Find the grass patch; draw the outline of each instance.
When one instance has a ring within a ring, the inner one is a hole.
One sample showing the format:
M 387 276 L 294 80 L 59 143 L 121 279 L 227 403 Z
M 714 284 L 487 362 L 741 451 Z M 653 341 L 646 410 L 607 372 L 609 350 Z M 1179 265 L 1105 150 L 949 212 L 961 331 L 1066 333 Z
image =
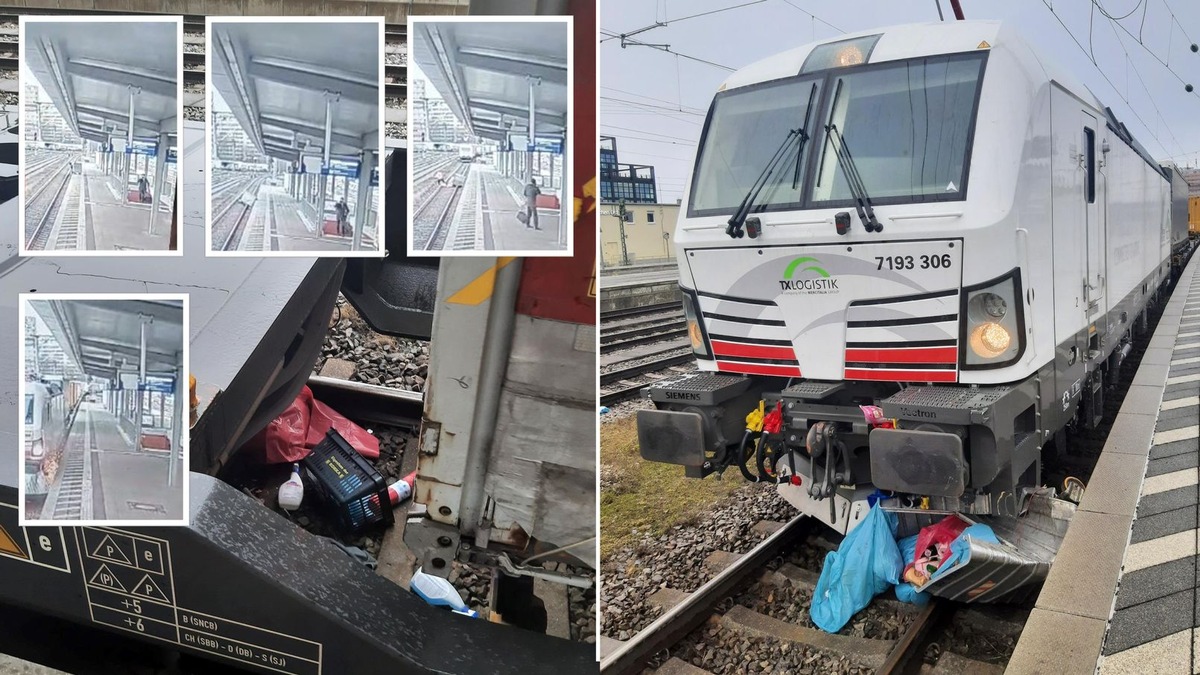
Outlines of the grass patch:
M 639 453 L 635 416 L 625 419 L 603 424 L 601 431 L 601 553 L 602 560 L 614 552 L 632 544 L 644 535 L 659 535 L 678 525 L 688 522 L 744 485 L 739 476 L 728 476 L 720 482 L 711 477 L 702 481 L 684 478 L 684 467 L 642 460 Z M 631 533 L 636 527 L 637 535 Z

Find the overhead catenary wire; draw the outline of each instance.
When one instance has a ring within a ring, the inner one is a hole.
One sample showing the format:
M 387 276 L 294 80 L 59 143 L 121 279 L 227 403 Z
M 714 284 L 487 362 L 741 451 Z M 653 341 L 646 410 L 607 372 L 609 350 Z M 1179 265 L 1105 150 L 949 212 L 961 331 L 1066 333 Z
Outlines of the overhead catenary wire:
M 1127 28 L 1120 21 L 1109 18 L 1110 22 L 1123 31 L 1133 39 L 1149 54 L 1156 60 L 1181 83 L 1185 85 L 1189 93 L 1194 93 L 1200 98 L 1200 92 L 1195 92 L 1190 83 L 1171 67 L 1169 61 L 1171 45 L 1174 31 L 1173 27 L 1169 27 L 1169 34 L 1167 54 L 1167 59 L 1165 60 L 1147 46 L 1140 35 L 1136 35 Z M 1042 1 L 1062 24 L 1063 23 L 1047 0 Z M 1167 5 L 1168 10 L 1177 25 L 1179 20 L 1174 19 L 1174 14 Z M 1099 0 L 1089 0 L 1094 6 L 1098 6 Z M 1186 30 L 1183 35 L 1191 42 L 1187 35 Z
M 814 22 L 818 21 L 839 32 L 844 34 L 846 31 L 834 25 L 826 20 L 803 8 L 795 4 L 790 0 L 781 0 L 785 3 L 803 13 L 811 17 Z
M 599 41 L 602 43 L 614 39 L 620 38 L 661 27 L 695 18 L 706 16 L 748 6 L 760 4 L 769 0 L 751 0 L 751 1 L 677 18 L 673 19 L 658 21 L 654 24 L 621 34 L 613 34 Z
M 694 61 L 732 72 L 736 69 L 719 63 L 718 63 L 672 50 L 669 45 L 661 44 L 652 44 L 630 39 L 624 35 L 615 35 L 607 31 L 601 31 L 609 37 L 620 37 L 622 40 L 622 47 L 630 45 L 648 47 Z
M 1110 19 L 1119 21 L 1129 17 L 1137 11 L 1147 0 L 1138 0 L 1137 2 L 1131 10 L 1123 16 L 1117 17 L 1112 16 L 1098 1 L 1094 3 L 1096 8 L 1100 10 L 1101 14 Z
M 1137 66 L 1132 60 L 1119 33 L 1113 28 L 1113 33 L 1125 54 L 1126 58 L 1127 64 L 1132 67 L 1134 74 L 1141 83 L 1148 96 L 1147 97 L 1164 126 L 1171 137 L 1176 148 L 1181 148 L 1183 147 L 1171 128 L 1166 122 L 1155 100 Z M 1127 93 L 1126 101 L 1129 98 Z
M 1093 60 L 1093 65 L 1101 76 L 1110 86 L 1120 99 L 1125 102 L 1131 113 L 1140 121 L 1147 132 L 1151 133 L 1165 152 L 1166 148 L 1150 126 L 1140 115 L 1128 99 L 1108 76 Z M 1042 0 L 1043 3 L 1081 51 L 1091 60 L 1088 50 L 1069 28 L 1047 0 Z

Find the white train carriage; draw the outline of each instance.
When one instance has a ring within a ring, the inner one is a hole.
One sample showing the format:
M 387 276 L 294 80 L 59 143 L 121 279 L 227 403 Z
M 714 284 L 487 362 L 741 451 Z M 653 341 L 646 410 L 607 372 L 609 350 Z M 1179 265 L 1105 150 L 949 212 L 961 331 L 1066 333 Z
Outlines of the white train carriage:
M 900 26 L 794 49 L 741 69 L 720 86 L 707 117 L 675 238 L 689 332 L 701 372 L 655 384 L 646 391 L 658 408 L 638 413 L 641 453 L 648 459 L 685 465 L 693 478 L 740 464 L 746 477 L 781 481 L 780 491 L 794 506 L 843 532 L 867 514 L 867 497 L 878 489 L 929 501 L 931 507 L 967 513 L 1013 514 L 1026 490 L 1040 484 L 1042 446 L 1055 437 L 1064 448 L 1066 430 L 1099 423 L 1105 392 L 1171 276 L 1170 183 L 1163 170 L 1095 96 L 1002 23 L 977 21 Z

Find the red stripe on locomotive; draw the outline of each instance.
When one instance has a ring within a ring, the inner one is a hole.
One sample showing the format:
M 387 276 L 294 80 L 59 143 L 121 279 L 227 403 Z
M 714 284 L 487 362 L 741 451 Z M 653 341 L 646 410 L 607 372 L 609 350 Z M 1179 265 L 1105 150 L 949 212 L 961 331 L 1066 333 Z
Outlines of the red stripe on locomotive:
M 956 364 L 958 359 L 958 352 L 957 347 L 924 347 L 920 348 L 887 348 L 883 349 L 861 348 L 846 348 L 845 361 L 849 363 L 893 363 L 898 364 L 911 363 L 934 364 Z
M 796 356 L 794 351 L 791 347 L 758 345 L 730 342 L 714 339 L 711 343 L 714 354 L 720 356 L 765 359 L 796 361 Z

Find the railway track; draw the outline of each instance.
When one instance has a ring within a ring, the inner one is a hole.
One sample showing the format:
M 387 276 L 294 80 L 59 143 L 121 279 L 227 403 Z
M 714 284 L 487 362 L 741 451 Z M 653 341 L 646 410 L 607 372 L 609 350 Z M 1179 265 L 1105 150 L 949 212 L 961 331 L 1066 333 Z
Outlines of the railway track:
M 676 310 L 682 313 L 680 302 L 668 302 L 645 306 L 611 310 L 601 313 L 601 324 L 618 319 L 625 319 Z
M 935 624 L 945 605 L 935 600 L 921 610 L 901 608 L 912 616 L 898 639 L 887 639 L 828 634 L 804 625 L 786 621 L 758 612 L 741 592 L 757 584 L 769 587 L 800 587 L 810 592 L 815 588 L 815 574 L 780 561 L 813 530 L 814 524 L 806 516 L 798 516 L 785 523 L 761 523 L 778 528 L 745 554 L 715 554 L 708 559 L 718 567 L 725 565 L 715 576 L 691 593 L 672 592 L 659 599 L 665 611 L 652 623 L 618 646 L 601 661 L 601 674 L 622 675 L 642 672 L 644 668 L 664 666 L 664 672 L 705 672 L 675 655 L 687 653 L 688 647 L 680 648 L 691 633 L 708 622 L 701 644 L 712 644 L 714 632 L 730 631 L 745 637 L 766 638 L 838 653 L 851 661 L 882 674 L 900 673 L 920 653 L 924 637 Z
M 52 169 L 51 175 L 27 198 L 24 209 L 25 213 L 26 250 L 45 250 L 48 246 L 56 217 L 63 204 L 64 197 L 70 184 L 71 175 L 70 168 L 72 159 L 67 159 L 58 169 Z
M 237 182 L 221 194 L 230 196 L 223 200 L 220 209 L 214 209 L 212 232 L 213 242 L 221 242 L 220 251 L 227 251 L 236 250 L 243 234 L 252 207 L 241 202 L 240 198 L 242 194 L 249 192 L 256 195 L 263 179 L 259 178 L 251 178 L 244 182 Z
M 468 169 L 464 166 L 456 168 L 451 177 L 452 185 L 436 187 L 430 195 L 413 213 L 414 241 L 422 241 L 422 250 L 440 250 L 445 243 L 454 212 L 460 198 L 462 190 L 461 184 L 465 181 Z
M 686 323 L 682 319 L 674 321 L 608 333 L 601 336 L 601 353 L 608 353 L 628 348 L 686 336 L 687 334 Z
M 640 391 L 658 378 L 646 376 L 660 372 L 669 377 L 677 366 L 690 363 L 695 357 L 689 352 L 677 353 L 687 347 L 687 330 L 681 306 L 676 302 L 610 311 L 601 315 L 601 355 L 614 355 L 633 348 L 661 343 L 659 348 L 642 349 L 630 353 L 626 359 L 631 364 L 601 372 L 601 406 L 610 406 L 638 396 Z M 621 357 L 616 357 L 606 365 L 622 365 Z

